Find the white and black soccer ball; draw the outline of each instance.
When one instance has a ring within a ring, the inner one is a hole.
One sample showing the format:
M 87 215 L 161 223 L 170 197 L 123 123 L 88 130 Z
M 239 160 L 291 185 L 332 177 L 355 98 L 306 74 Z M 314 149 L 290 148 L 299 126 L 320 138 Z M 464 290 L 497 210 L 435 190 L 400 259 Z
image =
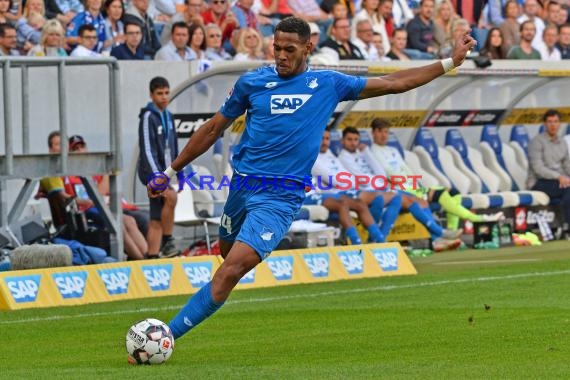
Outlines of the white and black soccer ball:
M 126 349 L 129 355 L 129 362 L 132 364 L 161 364 L 167 361 L 172 354 L 174 347 L 174 339 L 171 331 L 168 325 L 157 319 L 149 318 L 135 323 L 128 331 L 126 337 Z

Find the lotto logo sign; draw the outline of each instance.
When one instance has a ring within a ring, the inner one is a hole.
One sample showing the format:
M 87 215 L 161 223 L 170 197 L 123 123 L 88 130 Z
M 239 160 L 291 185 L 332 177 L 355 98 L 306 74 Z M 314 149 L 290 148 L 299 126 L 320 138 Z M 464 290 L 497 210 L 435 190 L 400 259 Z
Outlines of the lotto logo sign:
M 319 278 L 328 277 L 329 273 L 329 263 L 330 261 L 328 253 L 320 253 L 318 254 L 305 254 L 302 256 L 313 277 Z
M 240 279 L 239 283 L 242 284 L 251 284 L 255 282 L 255 268 L 253 268 L 245 275 Z
M 152 291 L 162 291 L 170 289 L 170 284 L 172 269 L 172 264 L 165 264 L 163 265 L 142 266 L 142 271 L 148 284 Z
M 271 95 L 271 114 L 291 114 L 295 112 L 303 106 L 313 95 L 307 94 L 293 94 L 289 95 Z
M 212 272 L 212 263 L 208 262 L 200 263 L 183 264 L 184 271 L 186 275 L 192 286 L 196 288 L 200 288 L 207 284 L 211 280 Z
M 41 275 L 30 275 L 28 276 L 6 277 L 5 282 L 12 296 L 17 303 L 35 302 L 39 289 L 40 285 Z
M 347 272 L 351 275 L 361 274 L 363 273 L 364 265 L 363 254 L 361 250 L 352 250 L 348 251 L 342 251 L 338 252 L 338 256 L 343 265 Z
M 398 270 L 398 253 L 397 248 L 381 248 L 377 249 L 372 249 L 372 253 L 382 270 L 385 272 Z
M 83 297 L 87 276 L 87 272 L 83 271 L 78 272 L 73 272 L 55 273 L 51 275 L 56 285 L 61 296 L 65 299 L 75 298 L 79 298 Z
M 126 267 L 122 268 L 103 269 L 97 270 L 99 276 L 103 282 L 109 295 L 127 294 L 128 290 L 130 277 L 131 267 Z
M 293 266 L 293 256 L 284 256 L 282 257 L 273 257 L 266 259 L 266 263 L 276 280 L 280 281 L 289 280 L 292 278 Z

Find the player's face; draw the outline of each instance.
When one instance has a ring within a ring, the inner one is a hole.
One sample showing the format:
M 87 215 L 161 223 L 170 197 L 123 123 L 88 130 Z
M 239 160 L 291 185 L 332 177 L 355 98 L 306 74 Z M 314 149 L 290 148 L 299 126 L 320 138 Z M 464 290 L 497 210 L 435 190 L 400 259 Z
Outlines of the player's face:
M 373 132 L 373 137 L 374 143 L 383 146 L 387 145 L 389 137 L 389 128 L 382 128 L 380 129 L 374 129 Z
M 356 152 L 359 145 L 359 135 L 354 133 L 349 133 L 343 137 L 342 141 L 344 149 L 345 149 L 351 153 L 352 153 Z
M 560 120 L 558 116 L 554 115 L 555 116 L 550 116 L 546 119 L 544 123 L 546 131 L 549 136 L 554 137 L 558 135 L 558 132 L 560 128 Z
M 277 31 L 274 36 L 274 42 L 275 62 L 277 71 L 280 76 L 285 77 L 296 75 L 304 71 L 307 66 L 307 59 L 312 47 L 312 43 L 308 40 L 304 42 L 300 39 L 298 33 L 289 33 Z
M 320 152 L 323 153 L 324 153 L 329 149 L 330 145 L 330 135 L 329 131 L 325 131 L 322 137 L 321 145 L 320 148 Z
M 161 87 L 163 88 L 158 88 L 154 90 L 155 91 L 151 93 L 151 98 L 153 102 L 161 111 L 165 109 L 168 105 L 169 101 L 170 90 L 166 87 Z

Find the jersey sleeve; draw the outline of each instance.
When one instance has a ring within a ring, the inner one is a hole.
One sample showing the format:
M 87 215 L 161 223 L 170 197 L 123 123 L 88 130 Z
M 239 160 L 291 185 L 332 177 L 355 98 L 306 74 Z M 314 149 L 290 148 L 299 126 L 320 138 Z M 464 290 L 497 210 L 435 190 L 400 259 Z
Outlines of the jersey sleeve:
M 250 87 L 248 83 L 247 77 L 248 76 L 244 75 L 238 79 L 229 95 L 226 100 L 223 104 L 220 109 L 220 113 L 225 117 L 230 119 L 234 119 L 242 115 L 246 111 L 249 106 L 249 93 L 248 88 Z
M 366 82 L 366 78 L 359 76 L 354 76 L 343 74 L 344 73 L 335 72 L 334 80 L 335 82 L 335 87 L 338 97 L 339 101 L 357 100 L 359 95 L 364 87 Z

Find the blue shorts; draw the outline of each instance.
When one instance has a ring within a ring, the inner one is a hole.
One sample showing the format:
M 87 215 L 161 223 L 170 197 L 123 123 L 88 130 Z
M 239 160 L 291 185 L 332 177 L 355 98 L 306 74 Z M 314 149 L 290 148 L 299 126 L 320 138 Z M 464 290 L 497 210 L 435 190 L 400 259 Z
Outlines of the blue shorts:
M 350 191 L 342 191 L 334 193 L 314 193 L 307 195 L 303 204 L 306 205 L 322 205 L 325 200 L 329 198 L 338 199 L 345 196 L 351 199 L 358 199 L 360 191 L 348 190 Z
M 244 186 L 243 176 L 234 173 L 231 183 L 229 196 L 224 208 L 219 230 L 220 239 L 232 243 L 237 240 L 246 244 L 253 248 L 259 256 L 263 260 L 273 251 L 287 233 L 305 198 L 304 186 L 264 186 L 262 180 L 250 177 Z

